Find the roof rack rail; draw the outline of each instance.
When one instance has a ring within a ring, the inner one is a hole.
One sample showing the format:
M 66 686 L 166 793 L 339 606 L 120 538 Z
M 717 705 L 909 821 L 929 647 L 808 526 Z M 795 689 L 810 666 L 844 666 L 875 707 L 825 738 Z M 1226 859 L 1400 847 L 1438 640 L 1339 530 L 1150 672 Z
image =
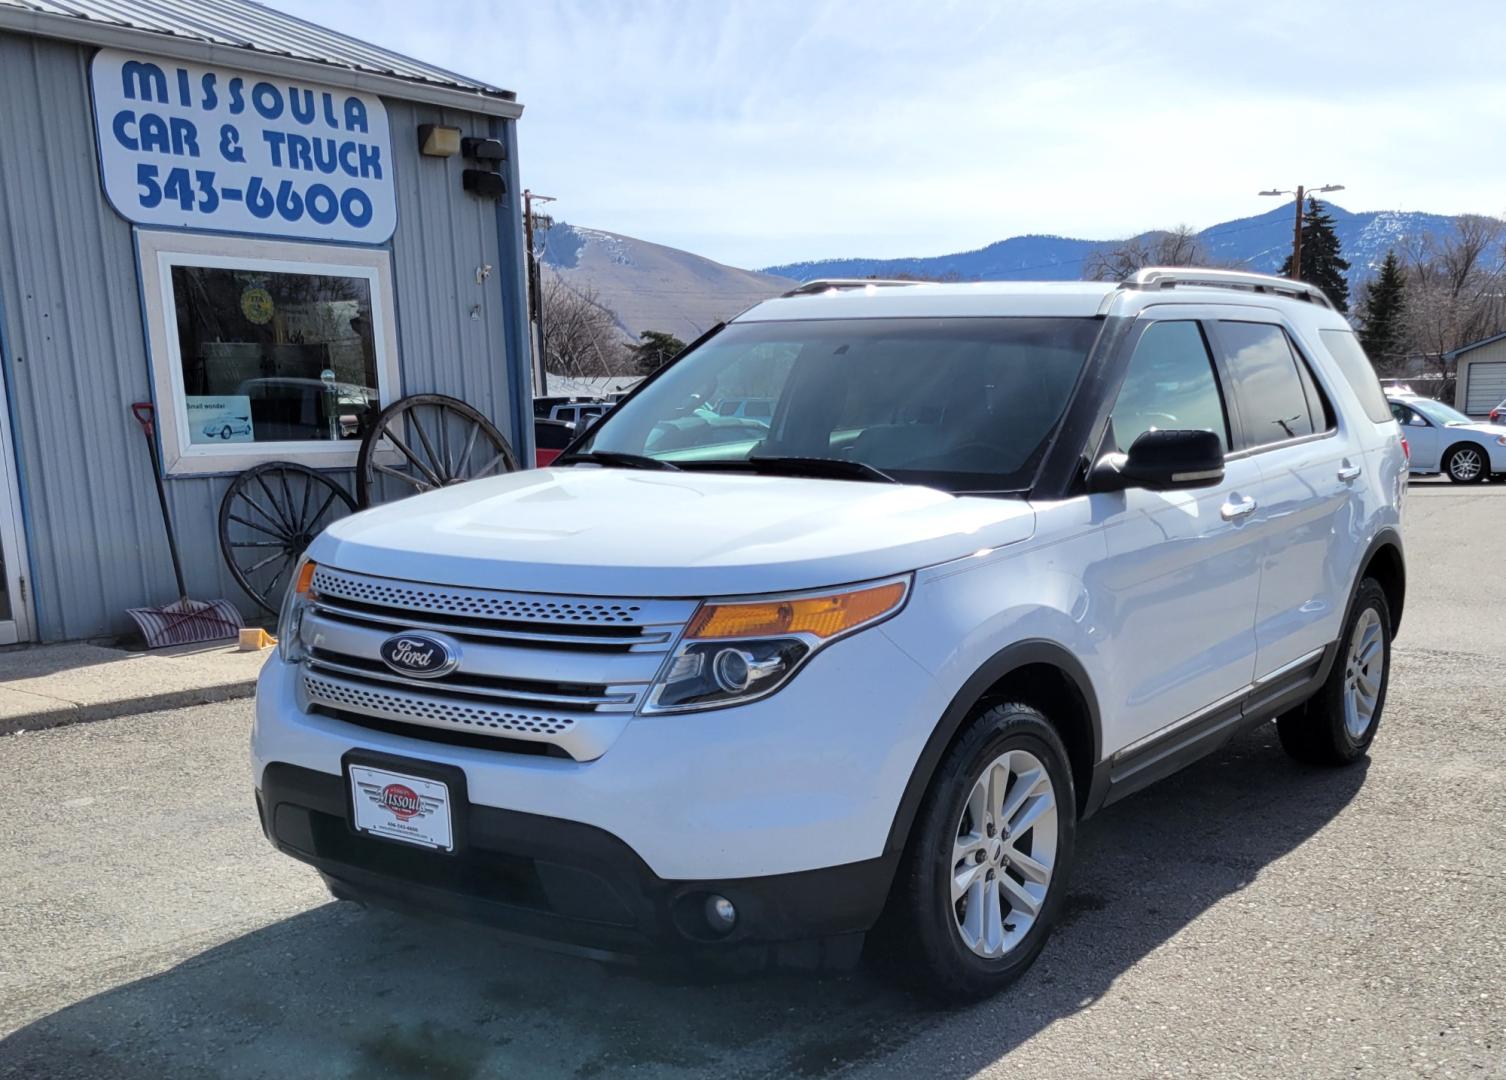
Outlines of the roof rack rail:
M 1146 267 L 1137 271 L 1118 285 L 1123 289 L 1167 289 L 1182 286 L 1226 288 L 1273 294 L 1303 300 L 1336 310 L 1332 302 L 1317 286 L 1304 282 L 1260 273 L 1197 268 Z
M 871 286 L 884 287 L 907 286 L 921 284 L 911 280 L 867 278 L 824 278 L 804 282 L 792 289 L 780 295 L 785 298 L 832 290 L 855 289 Z

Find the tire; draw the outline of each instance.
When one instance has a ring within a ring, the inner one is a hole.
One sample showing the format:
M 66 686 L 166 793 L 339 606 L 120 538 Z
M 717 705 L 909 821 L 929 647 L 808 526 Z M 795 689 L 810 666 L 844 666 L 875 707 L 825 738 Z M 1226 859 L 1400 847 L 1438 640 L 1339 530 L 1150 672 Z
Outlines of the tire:
M 1444 455 L 1442 470 L 1453 483 L 1477 483 L 1487 478 L 1490 472 L 1488 457 L 1484 449 L 1474 444 L 1467 443 L 1454 446 Z
M 223 427 L 220 434 L 223 440 L 228 440 L 232 434 L 231 428 L 228 426 Z
M 1045 944 L 1064 897 L 1074 850 L 1077 806 L 1067 754 L 1056 731 L 1039 711 L 1021 703 L 981 705 L 941 760 L 917 814 L 886 914 L 886 938 L 895 955 L 892 969 L 919 991 L 951 1003 L 977 1000 L 1002 990 L 1027 970 Z M 1009 783 L 1002 788 L 1004 809 L 1017 797 L 1023 799 L 1007 817 L 1017 823 L 1039 811 L 1042 779 L 1055 804 L 1011 840 L 1003 832 L 988 836 L 989 822 L 979 829 L 971 814 L 989 798 L 984 773 L 997 777 L 1007 772 Z M 1006 913 L 996 897 L 1011 895 L 999 886 L 1006 874 L 1014 897 L 1028 892 L 1038 906 L 1033 918 L 1015 901 Z M 954 903 L 952 885 L 958 867 L 971 871 L 971 887 Z M 1035 864 L 1034 875 L 1049 862 L 1046 882 L 1027 878 L 1021 857 Z M 958 862 L 964 832 L 980 841 Z M 992 897 L 1000 919 L 990 925 L 988 902 Z M 1032 785 L 1024 796 L 1016 796 L 1021 782 Z M 974 927 L 977 948 L 964 937 Z M 984 795 L 974 795 L 982 781 Z
M 1332 766 L 1348 765 L 1364 757 L 1378 730 L 1386 700 L 1391 658 L 1391 618 L 1385 592 L 1374 578 L 1363 579 L 1340 638 L 1339 650 L 1327 679 L 1313 699 L 1277 719 L 1278 733 L 1283 748 L 1293 758 L 1308 764 Z M 1372 695 L 1365 695 L 1367 672 Z M 1373 669 L 1378 658 L 1381 667 L 1378 673 Z M 1365 716 L 1364 701 L 1372 702 Z

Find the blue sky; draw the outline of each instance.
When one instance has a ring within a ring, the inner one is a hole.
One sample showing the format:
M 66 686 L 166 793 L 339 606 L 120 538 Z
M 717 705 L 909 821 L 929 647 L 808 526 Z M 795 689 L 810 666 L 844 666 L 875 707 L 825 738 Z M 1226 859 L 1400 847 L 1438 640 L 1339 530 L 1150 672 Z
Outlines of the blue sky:
M 1155 3 L 885 2 L 514 0 L 329 0 L 316 4 L 274 0 L 275 5 L 346 32 L 516 91 L 523 103 L 521 163 L 526 186 L 558 197 L 557 216 L 751 267 L 808 258 L 939 254 L 1031 231 L 1105 239 L 1184 222 L 1199 227 L 1272 208 L 1261 188 L 1343 182 L 1339 203 L 1350 208 L 1506 213 L 1506 4 L 1455 0 L 1286 3 L 1159 0 Z

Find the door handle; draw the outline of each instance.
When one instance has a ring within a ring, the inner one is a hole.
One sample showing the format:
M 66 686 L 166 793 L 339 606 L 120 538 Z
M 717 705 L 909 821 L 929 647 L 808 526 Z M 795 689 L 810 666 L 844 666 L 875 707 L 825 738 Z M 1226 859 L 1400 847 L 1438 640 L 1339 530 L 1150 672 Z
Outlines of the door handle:
M 1257 505 L 1253 498 L 1247 497 L 1240 502 L 1225 502 L 1221 508 L 1221 517 L 1226 521 L 1233 521 L 1245 517 L 1254 512 Z
M 1360 476 L 1362 469 L 1358 466 L 1347 465 L 1340 468 L 1337 474 L 1339 480 L 1346 483 L 1352 481 Z

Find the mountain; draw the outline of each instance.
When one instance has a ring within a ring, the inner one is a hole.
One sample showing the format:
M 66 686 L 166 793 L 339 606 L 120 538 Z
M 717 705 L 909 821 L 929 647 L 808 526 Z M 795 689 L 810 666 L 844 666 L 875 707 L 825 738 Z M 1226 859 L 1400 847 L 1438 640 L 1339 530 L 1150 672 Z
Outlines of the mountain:
M 1096 249 L 1116 247 L 1122 241 L 1095 241 L 1048 235 L 1025 235 L 999 241 L 975 250 L 937 256 L 889 259 L 846 258 L 792 263 L 765 268 L 763 273 L 804 281 L 822 278 L 908 275 L 957 278 L 963 280 L 1079 280 L 1086 260 Z M 1332 203 L 1323 204 L 1333 218 L 1344 257 L 1351 263 L 1350 280 L 1352 287 L 1367 279 L 1384 258 L 1387 250 L 1407 237 L 1445 232 L 1452 226 L 1452 217 L 1418 212 L 1387 211 L 1352 213 Z M 1274 274 L 1291 250 L 1294 211 L 1290 201 L 1261 215 L 1223 222 L 1197 234 L 1212 262 Z
M 719 320 L 730 318 L 753 304 L 791 289 L 797 283 L 787 278 L 733 268 L 684 251 L 614 233 L 559 223 L 546 230 L 540 260 L 545 272 L 557 274 L 568 285 L 580 292 L 593 291 L 602 305 L 612 312 L 626 337 L 634 341 L 645 330 L 667 331 L 688 342 Z

